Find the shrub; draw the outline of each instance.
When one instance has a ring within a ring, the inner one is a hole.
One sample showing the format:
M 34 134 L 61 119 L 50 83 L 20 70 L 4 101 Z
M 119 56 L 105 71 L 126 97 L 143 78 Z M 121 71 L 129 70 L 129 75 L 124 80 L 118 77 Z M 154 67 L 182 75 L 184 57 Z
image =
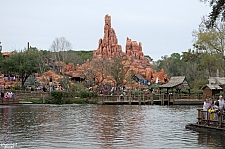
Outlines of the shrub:
M 132 92 L 134 93 L 132 94 L 136 95 L 140 95 L 141 91 L 137 90 L 136 90 Z
M 73 100 L 73 103 L 76 104 L 87 104 L 88 103 L 88 99 L 86 98 L 81 98 Z
M 51 95 L 53 98 L 53 102 L 56 104 L 62 104 L 63 93 L 60 91 L 53 91 L 52 90 Z

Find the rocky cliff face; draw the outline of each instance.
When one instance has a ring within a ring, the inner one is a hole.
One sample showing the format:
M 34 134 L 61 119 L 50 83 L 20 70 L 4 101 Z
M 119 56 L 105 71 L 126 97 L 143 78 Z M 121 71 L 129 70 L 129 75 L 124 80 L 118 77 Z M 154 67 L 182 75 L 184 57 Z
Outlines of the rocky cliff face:
M 109 59 L 113 57 L 114 56 L 119 55 L 123 57 L 128 57 L 124 59 L 123 65 L 124 64 L 126 65 L 123 67 L 128 67 L 132 70 L 133 70 L 135 74 L 140 74 L 144 77 L 149 81 L 154 82 L 158 76 L 159 83 L 160 82 L 164 83 L 167 79 L 168 81 L 168 76 L 167 76 L 162 69 L 160 72 L 153 71 L 153 70 L 150 66 L 150 61 L 145 58 L 142 49 L 142 43 L 140 42 L 133 41 L 129 38 L 127 36 L 126 43 L 126 48 L 125 52 L 122 51 L 122 47 L 118 44 L 118 40 L 115 31 L 111 26 L 111 16 L 107 15 L 105 17 L 104 33 L 104 37 L 99 39 L 98 47 L 97 50 L 94 50 L 93 60 L 96 60 L 101 58 L 104 56 L 109 58 Z
M 126 43 L 125 52 L 122 51 L 122 47 L 118 43 L 118 41 L 115 30 L 112 28 L 111 23 L 111 16 L 107 15 L 105 17 L 104 34 L 103 38 L 99 38 L 98 46 L 97 50 L 93 50 L 93 58 L 90 62 L 89 60 L 85 63 L 82 65 L 77 65 L 75 71 L 74 68 L 71 64 L 67 66 L 63 67 L 63 71 L 67 74 L 76 77 L 83 76 L 81 75 L 87 73 L 88 70 L 93 69 L 93 64 L 94 62 L 104 58 L 109 60 L 109 61 L 113 59 L 116 55 L 122 57 L 123 68 L 128 68 L 134 72 L 134 74 L 140 74 L 150 82 L 155 82 L 155 81 L 157 77 L 159 82 L 164 83 L 168 81 L 168 77 L 164 72 L 162 69 L 160 72 L 157 72 L 151 68 L 150 63 L 150 61 L 145 58 L 142 49 L 142 43 L 140 42 L 133 41 L 129 38 L 127 36 Z M 104 78 L 102 78 L 100 73 L 94 75 L 98 76 L 96 78 L 95 76 L 95 81 L 99 81 Z M 103 82 L 110 82 L 111 76 L 107 76 Z

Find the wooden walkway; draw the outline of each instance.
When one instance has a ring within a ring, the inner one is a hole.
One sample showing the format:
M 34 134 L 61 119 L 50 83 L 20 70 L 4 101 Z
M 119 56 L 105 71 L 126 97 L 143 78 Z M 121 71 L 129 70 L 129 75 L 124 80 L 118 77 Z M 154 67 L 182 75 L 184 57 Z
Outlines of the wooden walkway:
M 19 99 L 15 98 L 17 99 L 11 98 L 6 98 L 8 99 L 3 98 L 3 100 L 1 97 L 0 101 L 0 105 L 4 105 L 15 104 L 19 104 Z
M 98 96 L 98 104 L 106 104 L 113 105 L 118 104 L 125 105 L 123 104 L 132 105 L 146 105 L 144 104 L 151 105 L 200 105 L 204 103 L 204 99 L 202 96 L 196 95 L 174 95 L 166 95 L 162 94 L 160 95 L 156 95 L 159 97 L 155 99 L 155 95 L 145 96 L 135 96 L 137 97 L 131 96 L 124 96 L 122 97 L 113 95 L 115 96 L 106 95 Z
M 19 101 L 22 99 L 31 98 L 47 98 L 49 96 L 49 92 L 35 91 L 30 92 L 32 91 L 13 90 L 12 92 L 16 95 L 16 98 L 7 98 L 9 99 L 2 98 L 4 99 L 0 98 L 0 105 L 5 105 L 16 104 L 20 104 L 23 103 Z M 5 90 L 3 91 L 4 93 L 8 91 L 9 90 Z

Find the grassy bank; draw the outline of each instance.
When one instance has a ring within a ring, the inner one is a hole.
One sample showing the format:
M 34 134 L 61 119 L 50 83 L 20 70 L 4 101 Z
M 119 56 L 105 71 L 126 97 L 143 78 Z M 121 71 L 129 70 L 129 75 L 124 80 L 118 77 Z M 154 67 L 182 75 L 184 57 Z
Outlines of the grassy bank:
M 68 98 L 62 99 L 45 99 L 43 100 L 42 98 L 36 99 L 32 98 L 28 98 L 26 99 L 21 100 L 19 101 L 25 103 L 40 104 L 91 104 L 89 103 L 93 104 L 97 103 L 97 99 L 92 100 L 94 101 L 89 101 L 88 98 L 78 98 L 72 99 Z

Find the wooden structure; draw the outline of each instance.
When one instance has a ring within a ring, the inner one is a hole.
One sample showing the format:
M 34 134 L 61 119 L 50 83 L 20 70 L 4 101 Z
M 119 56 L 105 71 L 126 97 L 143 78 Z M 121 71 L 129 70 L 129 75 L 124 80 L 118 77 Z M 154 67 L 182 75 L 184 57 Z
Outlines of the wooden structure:
M 169 89 L 172 89 L 172 93 L 174 88 L 175 89 L 176 89 L 179 94 L 181 92 L 179 91 L 183 88 L 188 89 L 188 90 L 190 94 L 190 87 L 187 81 L 185 76 L 177 76 L 175 77 L 171 77 L 170 81 L 168 83 L 161 85 L 159 85 L 160 92 L 161 94 L 161 89 L 166 88 L 167 90 L 167 94 L 169 94 Z
M 148 80 L 145 78 L 140 74 L 137 74 L 133 76 L 133 79 L 137 82 L 144 83 L 142 84 L 148 85 Z
M 210 85 L 211 84 L 216 84 L 222 87 L 225 85 L 225 77 L 211 77 L 208 79 Z
M 224 119 L 225 117 L 225 113 L 220 112 L 222 113 L 219 115 L 216 114 L 218 113 L 212 112 L 214 113 L 210 113 L 207 111 L 203 111 L 203 109 L 197 109 L 198 111 L 197 123 L 188 124 L 187 123 L 186 128 L 191 129 L 199 129 L 197 130 L 201 129 L 214 130 L 225 131 L 225 123 Z M 216 115 L 217 117 L 218 118 L 213 118 L 212 119 L 212 114 L 213 116 Z
M 214 94 L 219 94 L 221 90 L 222 92 L 223 90 L 219 85 L 215 84 L 209 84 L 205 85 L 203 88 L 202 86 L 203 94 L 210 97 L 212 97 L 216 95 Z
M 4 105 L 13 104 L 19 104 L 19 102 L 18 98 L 1 98 L 0 101 L 0 105 Z
M 142 105 L 146 104 L 151 105 L 202 105 L 204 101 L 205 98 L 204 95 L 200 94 L 191 94 L 193 95 L 187 94 L 152 94 L 148 95 L 141 95 L 133 96 L 135 95 L 129 96 L 130 95 L 121 97 L 117 95 L 114 96 L 108 95 L 106 95 L 98 96 L 98 104 L 106 104 L 113 105 L 115 104 L 120 105 L 124 104 L 129 105 L 133 105 L 137 104 Z
M 1 98 L 0 101 L 0 105 L 16 104 L 22 103 L 20 101 L 24 100 L 22 99 L 31 98 L 35 99 L 42 98 L 49 98 L 49 92 L 44 92 L 40 90 L 41 91 L 31 91 L 33 92 L 29 91 L 19 90 L 14 90 L 13 92 L 16 96 L 16 98 Z M 7 91 L 6 89 L 5 91 Z

